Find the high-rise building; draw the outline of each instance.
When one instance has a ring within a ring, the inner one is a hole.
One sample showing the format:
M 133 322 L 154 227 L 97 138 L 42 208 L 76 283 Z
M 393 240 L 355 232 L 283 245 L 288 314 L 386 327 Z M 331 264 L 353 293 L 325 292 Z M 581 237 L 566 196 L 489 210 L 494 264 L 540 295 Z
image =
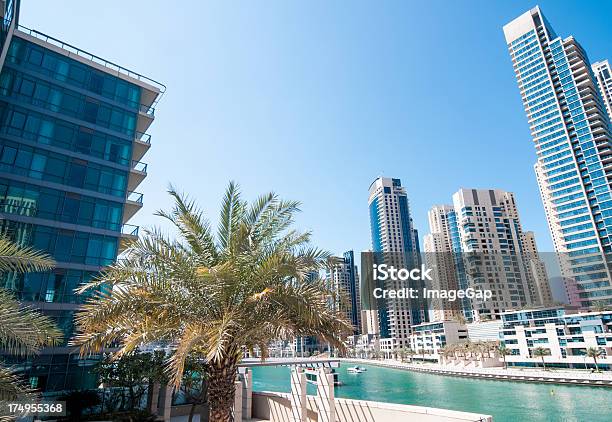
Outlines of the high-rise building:
M 528 286 L 533 304 L 544 306 L 551 306 L 554 301 L 550 285 L 550 281 L 545 264 L 541 259 L 538 250 L 534 232 L 530 231 L 522 232 L 521 238 L 522 250 L 522 255 L 529 274 L 529 281 Z
M 428 213 L 430 232 L 424 238 L 423 243 L 425 260 L 428 268 L 432 268 L 433 276 L 433 282 L 431 288 L 435 290 L 457 290 L 459 285 L 456 261 L 457 256 L 453 251 L 453 245 L 451 227 L 455 222 L 452 217 L 455 208 L 449 205 L 436 205 L 431 208 Z M 461 315 L 461 301 L 446 301 L 436 298 L 431 301 L 429 308 L 433 311 L 432 317 L 434 321 L 446 321 L 454 319 Z
M 372 241 L 372 248 L 375 256 L 383 260 L 386 264 L 395 266 L 399 268 L 410 268 L 419 266 L 421 262 L 418 232 L 414 227 L 410 212 L 409 203 L 405 188 L 401 184 L 400 179 L 379 177 L 369 186 L 369 205 Z M 424 304 L 419 300 L 413 300 L 406 298 L 385 299 L 383 305 L 378 310 L 378 320 L 380 327 L 380 338 L 389 340 L 391 347 L 404 347 L 408 345 L 408 338 L 412 326 L 426 321 L 427 313 Z M 407 287 L 404 283 L 398 280 L 388 282 L 386 289 L 401 289 Z
M 126 239 L 137 238 L 139 228 L 126 224 L 142 206 L 142 195 L 134 191 L 147 175 L 147 166 L 141 160 L 150 147 L 150 136 L 145 133 L 154 120 L 154 107 L 165 88 L 162 84 L 52 37 L 17 24 L 18 2 L 8 0 L 5 15 L 14 17 L 3 26 L 0 83 L 0 225 L 3 232 L 17 241 L 48 253 L 56 259 L 56 268 L 50 272 L 27 274 L 2 274 L 0 286 L 12 290 L 22 302 L 39 308 L 56 320 L 68 341 L 73 333 L 73 315 L 85 298 L 75 294 L 74 288 L 95 276 L 101 269 L 114 262 Z M 44 390 L 60 390 L 95 386 L 95 378 L 89 371 L 92 361 L 78 359 L 78 354 L 65 346 L 43 350 L 39 356 L 11 362 L 24 373 L 32 387 Z
M 326 278 L 334 292 L 340 293 L 335 299 L 333 306 L 338 310 L 344 313 L 347 320 L 351 321 L 353 328 L 353 334 L 356 335 L 361 332 L 361 304 L 359 284 L 359 273 L 355 264 L 353 250 L 344 253 L 342 257 L 333 257 L 333 266 L 326 271 Z
M 433 269 L 433 288 L 447 290 L 473 288 L 477 290 L 490 290 L 493 297 L 487 301 L 476 298 L 453 301 L 434 301 L 431 305 L 435 319 L 441 321 L 453 319 L 460 315 L 467 320 L 496 319 L 502 311 L 528 305 L 547 305 L 552 299 L 546 268 L 539 257 L 533 232 L 523 232 L 513 193 L 500 190 L 474 189 L 461 189 L 453 195 L 453 205 L 436 205 L 429 211 L 430 229 L 431 233 L 426 236 L 425 253 L 428 266 Z
M 612 122 L 612 68 L 608 60 L 597 62 L 592 65 L 592 69 L 595 75 L 600 93 L 604 101 L 608 115 Z
M 575 279 L 582 306 L 590 306 L 597 302 L 612 304 L 612 292 L 610 270 L 606 257 L 612 250 L 612 157 L 610 120 L 595 76 L 585 51 L 573 37 L 562 38 L 557 36 L 537 6 L 518 17 L 503 28 L 537 153 L 536 173 L 555 249 L 561 259 L 562 276 Z

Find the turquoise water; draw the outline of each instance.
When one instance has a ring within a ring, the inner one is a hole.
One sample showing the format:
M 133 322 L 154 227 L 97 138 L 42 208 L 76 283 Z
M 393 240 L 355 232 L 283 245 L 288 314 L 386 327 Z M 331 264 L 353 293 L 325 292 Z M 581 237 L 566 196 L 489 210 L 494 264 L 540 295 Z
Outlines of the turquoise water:
M 367 371 L 360 374 L 350 374 L 345 371 L 350 365 L 343 364 L 338 371 L 340 381 L 344 384 L 335 390 L 337 397 L 434 407 L 493 415 L 494 422 L 539 421 L 603 421 L 612 422 L 612 389 L 605 388 L 552 385 L 460 378 L 420 373 L 366 365 Z M 290 392 L 289 367 L 259 367 L 254 369 L 254 391 Z M 308 385 L 308 394 L 315 394 L 314 385 Z

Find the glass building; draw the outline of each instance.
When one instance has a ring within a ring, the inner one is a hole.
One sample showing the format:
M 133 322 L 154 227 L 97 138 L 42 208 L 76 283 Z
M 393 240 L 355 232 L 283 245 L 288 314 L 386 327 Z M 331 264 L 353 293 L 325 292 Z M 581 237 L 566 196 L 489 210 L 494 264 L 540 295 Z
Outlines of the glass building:
M 379 177 L 371 183 L 369 190 L 369 207 L 373 254 L 365 259 L 372 259 L 375 264 L 383 263 L 398 268 L 415 268 L 421 266 L 421 260 L 418 233 L 413 224 L 406 189 L 402 187 L 400 179 Z M 412 326 L 427 321 L 426 303 L 421 299 L 399 298 L 389 298 L 382 300 L 371 300 L 372 290 L 366 288 L 361 295 L 365 310 L 371 311 L 373 307 L 377 308 L 377 317 L 378 329 L 376 333 L 381 339 L 381 349 L 391 349 L 398 347 L 408 347 Z M 398 290 L 409 286 L 404 281 L 388 281 L 385 289 Z M 369 271 L 361 270 L 365 286 L 371 278 Z M 418 282 L 412 282 L 411 287 L 421 290 L 424 286 Z M 362 269 L 364 259 L 362 255 Z
M 573 37 L 561 38 L 556 34 L 537 6 L 503 27 L 505 35 L 537 154 L 536 173 L 555 249 L 561 258 L 562 275 L 576 282 L 580 304 L 585 307 L 598 303 L 612 304 L 611 272 L 609 258 L 612 251 L 612 139 L 610 120 L 595 76 L 585 50 Z
M 141 160 L 150 147 L 150 137 L 146 132 L 153 121 L 155 106 L 165 87 L 159 83 L 52 37 L 18 25 L 19 2 L 8 1 L 5 9 L 0 62 L 0 227 L 3 233 L 20 243 L 48 252 L 58 264 L 51 272 L 26 274 L 2 274 L 0 286 L 10 290 L 25 304 L 36 306 L 55 319 L 64 333 L 66 344 L 73 333 L 73 315 L 85 298 L 74 293 L 75 287 L 93 277 L 104 267 L 113 263 L 127 240 L 138 236 L 138 227 L 129 225 L 129 221 L 142 206 L 143 196 L 135 191 L 147 174 L 147 166 Z M 33 387 L 48 391 L 90 387 L 96 383 L 89 371 L 92 360 L 78 360 L 78 351 L 64 346 L 46 349 L 36 357 L 11 362 L 23 371 Z

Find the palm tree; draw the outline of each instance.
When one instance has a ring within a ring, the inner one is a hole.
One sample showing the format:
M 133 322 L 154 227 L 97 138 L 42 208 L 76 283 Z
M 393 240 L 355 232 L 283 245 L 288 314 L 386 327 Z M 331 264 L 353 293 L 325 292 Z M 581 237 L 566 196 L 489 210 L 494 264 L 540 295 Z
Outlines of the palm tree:
M 243 348 L 250 351 L 257 347 L 266 358 L 270 341 L 306 336 L 316 336 L 343 351 L 344 345 L 341 339 L 350 334 L 352 326 L 341 314 L 327 306 L 334 301 L 333 293 L 318 276 L 330 255 L 309 245 L 310 234 L 292 230 L 293 218 L 298 209 L 299 202 L 282 200 L 272 193 L 263 195 L 250 205 L 241 199 L 238 186 L 231 181 L 224 196 L 216 235 L 199 207 L 191 200 L 171 187 L 169 193 L 175 202 L 172 210 L 155 213 L 171 222 L 180 237 L 174 241 L 157 229 L 147 230 L 145 236 L 127 247 L 125 259 L 113 264 L 100 278 L 80 287 L 80 293 L 102 286 L 108 286 L 89 298 L 76 317 L 77 333 L 72 343 L 79 346 L 81 355 L 99 352 L 106 345 L 117 344 L 119 357 L 153 341 L 166 341 L 174 351 L 167 360 L 167 372 L 175 388 L 179 386 L 187 356 L 195 354 L 207 359 L 208 398 L 211 422 L 233 421 L 234 383 Z
M 502 357 L 504 365 L 504 369 L 507 369 L 506 355 L 507 356 L 511 354 L 511 350 L 506 347 L 503 343 L 499 345 L 497 349 L 498 352 Z
M 536 347 L 533 351 L 533 356 L 540 357 L 542 361 L 543 369 L 546 370 L 545 361 L 544 362 L 544 357 L 550 354 L 550 353 L 549 349 L 541 347 Z
M 51 319 L 30 307 L 21 307 L 19 303 L 9 291 L 0 287 L 0 350 L 5 353 L 20 356 L 24 356 L 36 353 L 44 346 L 57 344 L 62 339 L 62 334 L 55 326 Z M 53 268 L 54 262 L 50 257 L 29 247 L 21 246 L 4 237 L 0 237 L 0 276 L 8 272 L 22 273 L 27 272 L 45 271 Z M 0 366 L 0 400 L 13 400 L 30 391 L 18 376 L 9 368 Z
M 587 347 L 586 354 L 587 356 L 592 358 L 594 362 L 596 372 L 599 372 L 598 364 L 597 362 L 597 358 L 603 355 L 604 351 L 601 349 L 593 347 L 589 347 L 588 349 Z
M 406 353 L 410 358 L 410 363 L 412 363 L 414 355 L 416 354 L 415 350 L 414 350 L 411 348 L 407 348 Z

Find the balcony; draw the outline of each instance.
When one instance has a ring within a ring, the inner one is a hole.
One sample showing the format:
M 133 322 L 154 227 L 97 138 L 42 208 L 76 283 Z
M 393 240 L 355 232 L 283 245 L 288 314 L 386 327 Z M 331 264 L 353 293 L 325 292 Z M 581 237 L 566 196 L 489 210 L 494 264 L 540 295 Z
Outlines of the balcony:
M 132 225 L 128 224 L 123 224 L 121 231 L 121 235 L 119 245 L 119 253 L 125 251 L 134 241 L 138 240 L 139 226 Z
M 137 132 L 134 141 L 133 145 L 132 160 L 139 161 L 148 151 L 151 145 L 151 135 L 147 134 L 148 133 Z
M 143 206 L 143 194 L 138 192 L 129 191 L 126 196 L 126 201 L 124 206 L 123 219 L 123 223 L 127 223 Z
M 166 92 L 166 86 L 163 84 L 145 76 L 90 53 L 72 45 L 38 31 L 30 29 L 21 25 L 17 25 L 20 32 L 47 43 L 58 47 L 68 53 L 68 56 L 75 55 L 81 58 L 94 63 L 104 68 L 111 74 L 116 73 L 135 80 L 144 84 L 148 85 L 150 90 L 155 92 L 155 99 L 151 101 L 145 101 L 149 108 L 153 107 L 159 100 L 158 96 Z
M 128 185 L 127 187 L 128 191 L 134 191 L 139 184 L 146 178 L 147 174 L 147 169 L 148 165 L 140 161 L 133 160 L 131 166 L 128 181 Z

